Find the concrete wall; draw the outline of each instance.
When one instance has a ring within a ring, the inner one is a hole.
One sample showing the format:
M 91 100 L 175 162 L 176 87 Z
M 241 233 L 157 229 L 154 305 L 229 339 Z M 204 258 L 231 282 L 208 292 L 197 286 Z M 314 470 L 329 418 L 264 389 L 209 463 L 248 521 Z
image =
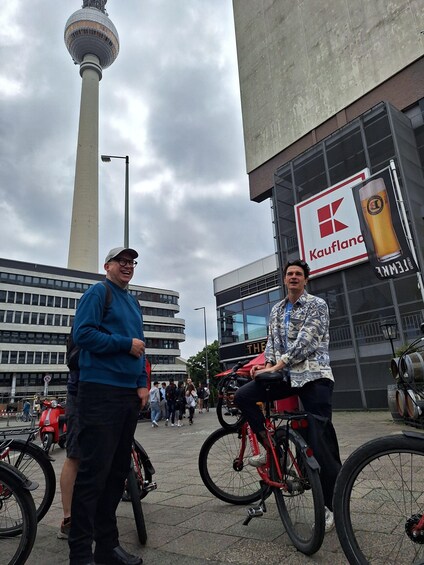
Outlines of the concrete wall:
M 233 0 L 243 118 L 247 171 L 252 171 L 338 112 L 424 55 L 424 12 L 422 0 L 261 0 Z

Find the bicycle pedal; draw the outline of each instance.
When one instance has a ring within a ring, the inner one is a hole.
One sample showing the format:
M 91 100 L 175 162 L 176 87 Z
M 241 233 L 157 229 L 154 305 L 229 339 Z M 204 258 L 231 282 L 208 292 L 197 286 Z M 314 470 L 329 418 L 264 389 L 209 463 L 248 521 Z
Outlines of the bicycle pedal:
M 264 512 L 264 508 L 260 505 L 261 506 L 254 507 L 250 507 L 248 510 L 248 516 L 251 518 L 259 517 L 263 516 Z
M 143 485 L 142 490 L 147 493 L 157 489 L 157 484 L 156 482 L 152 482 L 148 483 L 149 482 L 144 482 Z

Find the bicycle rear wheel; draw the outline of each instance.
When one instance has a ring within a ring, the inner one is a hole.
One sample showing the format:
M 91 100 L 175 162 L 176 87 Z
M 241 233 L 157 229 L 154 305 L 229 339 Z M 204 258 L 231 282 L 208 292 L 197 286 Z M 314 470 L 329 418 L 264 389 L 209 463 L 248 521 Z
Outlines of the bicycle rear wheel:
M 287 437 L 287 430 L 278 430 L 275 435 L 276 449 L 280 459 L 280 467 L 283 474 L 282 482 L 286 488 L 273 488 L 279 515 L 292 542 L 297 549 L 306 555 L 310 555 L 318 551 L 322 544 L 325 533 L 325 512 L 324 501 L 318 469 L 312 468 L 304 451 L 304 440 L 289 428 Z M 271 475 L 274 480 L 279 481 L 276 465 L 273 460 L 271 467 Z
M 37 521 L 40 521 L 45 515 L 51 506 L 56 490 L 56 477 L 54 469 L 51 462 L 44 451 L 37 445 L 20 440 L 12 440 L 9 445 L 9 451 L 7 456 L 4 460 L 15 467 L 20 471 L 30 480 L 38 483 L 38 487 L 32 493 L 33 499 L 36 507 Z
M 415 538 L 412 534 L 412 529 L 424 512 L 423 486 L 424 482 L 424 436 L 411 431 L 408 435 L 397 435 L 384 437 L 368 442 L 353 452 L 343 465 L 336 482 L 334 497 L 334 513 L 337 532 L 342 548 L 351 564 L 381 563 L 397 565 L 424 563 L 424 533 L 419 533 Z
M 231 430 L 232 429 L 237 430 L 241 425 L 245 421 L 240 411 L 234 404 L 232 400 L 225 394 L 224 398 L 219 398 L 217 403 L 216 410 L 217 417 L 220 424 L 223 428 Z M 234 396 L 234 393 L 231 394 Z
M 30 492 L 24 488 L 19 480 L 7 468 L 7 464 L 0 464 L 0 548 L 1 562 L 8 565 L 22 565 L 27 559 L 32 549 L 35 539 L 37 531 L 37 523 L 34 503 Z
M 246 434 L 246 444 L 243 452 L 242 447 L 241 431 L 221 428 L 211 434 L 203 444 L 199 454 L 198 464 L 201 477 L 205 485 L 212 494 L 225 502 L 238 505 L 250 504 L 260 499 L 261 493 L 258 474 L 256 468 L 248 465 L 247 460 L 252 454 L 249 441 Z

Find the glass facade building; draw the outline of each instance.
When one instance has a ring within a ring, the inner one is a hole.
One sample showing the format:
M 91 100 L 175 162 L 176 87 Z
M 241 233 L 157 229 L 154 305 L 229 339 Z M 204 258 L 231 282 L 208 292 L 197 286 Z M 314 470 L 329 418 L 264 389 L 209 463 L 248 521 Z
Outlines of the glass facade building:
M 256 277 L 240 285 L 216 292 L 222 361 L 228 366 L 232 361 L 249 353 L 246 347 L 251 339 L 263 345 L 265 319 L 281 288 L 282 276 L 278 266 L 299 257 L 299 248 L 296 229 L 294 205 L 353 175 L 366 168 L 373 174 L 388 166 L 392 159 L 395 163 L 420 269 L 423 265 L 424 217 L 424 104 L 422 100 L 404 112 L 400 112 L 388 103 L 381 103 L 330 135 L 276 170 L 272 192 L 277 256 L 275 263 L 276 272 L 267 274 L 267 280 L 273 277 L 276 284 L 273 289 L 250 294 L 241 288 L 254 288 Z M 376 408 L 387 407 L 387 385 L 394 383 L 389 370 L 391 354 L 390 343 L 384 340 L 381 324 L 388 321 L 396 323 L 399 332 L 394 344 L 397 348 L 420 334 L 419 326 L 423 319 L 423 302 L 416 275 L 382 281 L 376 278 L 368 262 L 311 279 L 307 287 L 310 292 L 325 299 L 330 309 L 330 355 L 336 382 L 334 398 L 334 408 Z M 260 272 L 256 280 L 265 278 Z M 231 292 L 235 300 L 230 302 Z

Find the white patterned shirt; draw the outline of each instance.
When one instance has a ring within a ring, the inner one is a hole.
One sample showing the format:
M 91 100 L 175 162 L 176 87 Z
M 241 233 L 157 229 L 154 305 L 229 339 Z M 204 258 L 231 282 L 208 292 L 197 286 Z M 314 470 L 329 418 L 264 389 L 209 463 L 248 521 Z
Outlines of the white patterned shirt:
M 308 382 L 324 378 L 334 381 L 330 363 L 328 348 L 329 344 L 329 316 L 328 307 L 325 300 L 304 292 L 292 306 L 289 323 L 285 325 L 285 313 L 288 296 L 272 308 L 270 316 L 268 338 L 265 353 L 266 362 L 275 365 L 278 361 L 282 360 L 290 371 L 291 387 L 302 387 Z

